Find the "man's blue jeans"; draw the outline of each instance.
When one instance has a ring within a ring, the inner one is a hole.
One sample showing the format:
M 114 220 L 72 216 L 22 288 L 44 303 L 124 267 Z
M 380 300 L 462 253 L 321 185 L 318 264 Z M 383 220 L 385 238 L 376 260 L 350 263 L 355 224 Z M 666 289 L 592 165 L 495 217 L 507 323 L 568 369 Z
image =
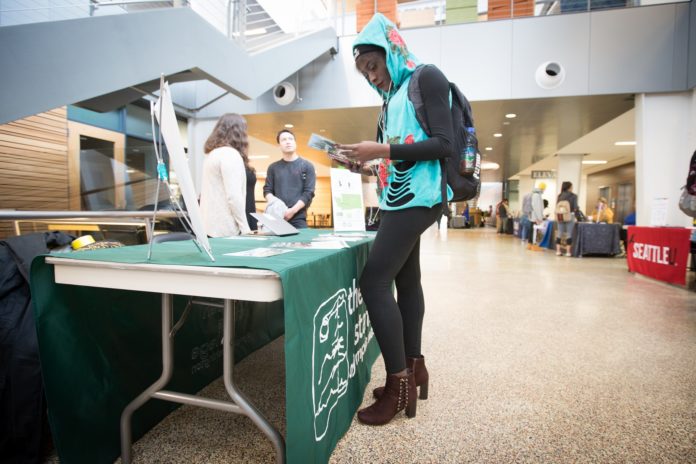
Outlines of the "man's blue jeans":
M 526 217 L 524 215 L 520 220 L 520 238 L 527 241 L 531 243 L 532 222 Z

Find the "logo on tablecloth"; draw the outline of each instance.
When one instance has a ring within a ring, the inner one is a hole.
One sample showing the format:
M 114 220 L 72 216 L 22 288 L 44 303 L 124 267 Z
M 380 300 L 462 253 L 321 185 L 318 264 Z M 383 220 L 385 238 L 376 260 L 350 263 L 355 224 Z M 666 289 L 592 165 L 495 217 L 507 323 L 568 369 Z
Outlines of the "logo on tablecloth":
M 634 237 L 631 237 L 629 243 L 632 247 L 632 258 L 647 261 L 654 263 L 673 266 L 677 265 L 677 250 L 672 248 L 669 246 L 662 246 L 645 243 L 637 242 Z
M 315 313 L 313 321 L 312 384 L 312 395 L 314 410 L 314 422 L 315 440 L 320 441 L 326 434 L 333 411 L 347 391 L 349 379 L 355 376 L 359 365 L 363 362 L 364 355 L 374 335 L 365 309 L 360 291 L 354 278 L 349 288 L 339 290 L 321 304 Z
M 340 397 L 347 392 L 349 372 L 347 350 L 349 324 L 346 291 L 342 288 L 319 307 L 314 316 L 313 357 L 313 369 L 312 390 L 314 409 L 314 423 L 315 437 L 317 441 L 322 439 L 327 430 L 331 413 L 337 404 Z

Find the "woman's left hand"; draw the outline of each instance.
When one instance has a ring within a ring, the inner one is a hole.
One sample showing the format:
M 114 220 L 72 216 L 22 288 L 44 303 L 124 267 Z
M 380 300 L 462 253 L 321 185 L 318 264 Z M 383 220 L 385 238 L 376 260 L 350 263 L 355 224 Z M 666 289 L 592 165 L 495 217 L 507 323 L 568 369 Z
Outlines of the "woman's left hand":
M 360 162 L 363 162 L 380 158 L 388 158 L 390 153 L 389 144 L 383 144 L 371 141 L 363 141 L 356 144 L 343 145 L 338 143 L 337 147 L 343 154 Z

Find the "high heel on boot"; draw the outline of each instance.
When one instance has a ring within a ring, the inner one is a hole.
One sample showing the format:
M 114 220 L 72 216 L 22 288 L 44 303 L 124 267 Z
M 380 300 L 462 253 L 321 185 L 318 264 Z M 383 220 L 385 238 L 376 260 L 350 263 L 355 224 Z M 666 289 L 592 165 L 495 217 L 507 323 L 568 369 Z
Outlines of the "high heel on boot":
M 414 373 L 410 368 L 405 376 L 400 376 L 393 374 L 387 376 L 386 383 L 383 391 L 379 398 L 370 406 L 358 411 L 358 418 L 360 422 L 369 425 L 384 425 L 391 421 L 396 414 L 402 410 L 405 410 L 406 416 L 412 418 L 416 416 L 417 402 L 417 392 Z
M 424 400 L 428 399 L 428 391 L 429 375 L 425 365 L 423 356 L 417 357 L 408 357 L 406 361 L 407 368 L 414 371 L 416 386 L 420 388 L 420 392 L 419 399 Z M 378 387 L 373 390 L 374 398 L 378 399 L 381 395 L 385 387 Z

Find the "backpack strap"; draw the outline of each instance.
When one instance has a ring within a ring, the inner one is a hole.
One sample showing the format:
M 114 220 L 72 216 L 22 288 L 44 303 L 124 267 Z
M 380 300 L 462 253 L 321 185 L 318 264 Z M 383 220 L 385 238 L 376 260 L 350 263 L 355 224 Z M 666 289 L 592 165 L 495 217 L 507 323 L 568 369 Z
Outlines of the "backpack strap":
M 426 134 L 430 137 L 431 133 L 430 127 L 428 122 L 419 81 L 422 71 L 427 67 L 434 67 L 434 65 L 428 64 L 417 66 L 412 74 L 408 86 L 408 98 L 414 107 L 416 118 L 420 126 Z M 452 216 L 447 203 L 447 163 L 445 158 L 440 158 L 441 174 L 441 193 L 443 213 L 449 218 Z M 451 89 L 453 84 L 449 84 Z
M 408 98 L 414 107 L 417 121 L 426 134 L 430 137 L 431 136 L 431 132 L 427 118 L 423 99 L 419 81 L 422 71 L 427 67 L 432 67 L 435 65 L 431 65 L 419 65 L 412 74 L 408 86 Z

